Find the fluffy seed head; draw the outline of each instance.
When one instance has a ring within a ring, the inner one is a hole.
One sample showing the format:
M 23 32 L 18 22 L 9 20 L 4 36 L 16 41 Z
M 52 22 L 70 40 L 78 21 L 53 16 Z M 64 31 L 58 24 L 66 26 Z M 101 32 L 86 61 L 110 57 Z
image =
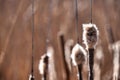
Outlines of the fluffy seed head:
M 79 64 L 82 64 L 86 59 L 87 53 L 83 47 L 78 44 L 77 44 L 73 47 L 71 56 L 73 65 L 76 66 Z
M 56 77 L 54 64 L 54 60 L 53 56 L 54 54 L 54 50 L 52 46 L 48 46 L 47 49 L 47 53 L 42 56 L 41 57 L 39 64 L 39 71 L 41 75 L 45 75 L 47 71 L 48 73 L 49 71 L 49 80 L 56 80 L 55 76 Z M 53 75 L 54 73 L 54 76 Z
M 47 67 L 48 60 L 48 56 L 45 54 L 42 56 L 41 57 L 39 65 L 39 71 L 41 75 L 44 75 L 46 67 Z
M 90 48 L 94 48 L 96 45 L 98 40 L 99 32 L 95 24 L 88 23 L 90 24 L 85 24 L 81 25 L 83 26 L 83 38 L 84 44 L 85 44 L 87 49 Z
M 49 46 L 47 49 L 47 56 L 50 57 L 53 55 L 54 51 L 53 47 Z

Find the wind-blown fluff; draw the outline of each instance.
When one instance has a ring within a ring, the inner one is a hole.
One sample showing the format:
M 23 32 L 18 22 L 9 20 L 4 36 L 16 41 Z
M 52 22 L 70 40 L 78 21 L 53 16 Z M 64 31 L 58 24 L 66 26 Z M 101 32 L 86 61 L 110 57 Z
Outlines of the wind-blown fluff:
M 88 23 L 90 24 L 84 24 L 82 25 L 83 29 L 83 41 L 85 42 L 82 42 L 86 45 L 86 49 L 90 48 L 94 48 L 96 46 L 98 39 L 99 33 L 98 29 L 95 24 Z
M 120 58 L 120 41 L 117 42 L 113 44 L 112 43 L 111 49 L 112 49 L 114 53 L 113 64 L 113 80 L 118 80 L 119 75 L 120 63 L 119 64 Z
M 77 44 L 73 47 L 71 56 L 73 65 L 76 66 L 83 63 L 86 59 L 87 53 L 83 47 L 78 44 Z

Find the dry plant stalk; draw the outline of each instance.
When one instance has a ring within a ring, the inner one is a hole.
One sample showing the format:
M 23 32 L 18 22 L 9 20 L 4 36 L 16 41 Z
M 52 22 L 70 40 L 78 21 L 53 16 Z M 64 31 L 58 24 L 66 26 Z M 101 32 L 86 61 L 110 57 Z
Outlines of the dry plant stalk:
M 83 42 L 86 46 L 87 51 L 89 47 L 91 49 L 92 47 L 92 49 L 96 47 L 98 40 L 99 32 L 95 24 L 94 24 L 88 23 L 90 24 L 83 24 L 83 41 L 85 42 Z
M 95 59 L 94 66 L 94 74 L 95 72 L 94 76 L 94 80 L 101 80 L 101 67 L 103 63 L 104 59 L 102 58 L 104 57 L 103 52 L 102 46 L 99 45 L 96 49 L 95 53 L 95 57 L 94 61 Z
M 65 43 L 64 36 L 63 32 L 60 31 L 58 34 L 58 38 L 60 47 L 62 52 L 61 52 L 63 57 L 62 60 L 63 58 L 63 63 L 65 70 L 64 74 L 65 72 L 64 77 L 66 80 L 69 80 L 70 76 L 69 70 L 68 67 L 65 56 L 65 50 L 64 46 L 65 48 Z
M 115 42 L 113 34 L 111 27 L 106 27 L 107 35 L 108 42 L 111 44 Z
M 78 75 L 78 80 L 83 80 L 82 77 L 82 66 L 87 59 L 87 53 L 83 47 L 78 44 L 77 44 L 73 47 L 71 56 L 73 65 L 77 67 L 78 71 L 77 77 Z
M 119 71 L 120 67 L 120 62 L 119 64 L 120 58 L 120 41 L 115 42 L 114 44 L 110 45 L 110 47 L 114 54 L 112 55 L 114 55 L 113 58 L 113 80 L 119 80 L 119 76 L 120 74 L 119 73 L 120 69 Z
M 71 40 L 67 40 L 65 44 L 65 59 L 67 63 L 69 71 L 70 73 L 71 71 L 71 64 L 72 66 L 71 62 L 71 58 L 70 57 L 72 49 L 74 42 L 74 41 L 70 39 Z
M 89 59 L 89 80 L 94 80 L 93 66 L 94 64 L 94 50 L 96 46 L 98 40 L 99 32 L 95 24 L 88 23 L 90 24 L 83 24 L 83 40 L 87 50 L 88 50 L 89 54 L 88 53 L 89 57 L 88 61 Z
M 49 60 L 48 58 L 49 62 L 48 67 L 48 72 L 49 76 L 48 74 L 49 80 L 57 80 L 57 75 L 55 74 L 57 74 L 55 69 L 55 65 L 54 54 L 54 50 L 52 46 L 49 46 L 47 52 L 48 57 L 49 55 Z

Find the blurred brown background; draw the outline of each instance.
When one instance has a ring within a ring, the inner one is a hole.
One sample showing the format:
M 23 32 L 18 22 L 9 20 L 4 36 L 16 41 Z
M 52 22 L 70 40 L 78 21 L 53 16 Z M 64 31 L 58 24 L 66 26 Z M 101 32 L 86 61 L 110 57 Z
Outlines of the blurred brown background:
M 0 65 L 0 80 L 28 80 L 31 69 L 32 44 L 32 27 L 32 23 L 31 0 L 0 0 L 0 60 L 1 58 Z M 61 31 L 63 32 L 65 39 L 65 40 L 72 39 L 76 42 L 75 21 L 75 9 L 74 0 L 34 0 L 34 15 L 35 25 L 34 42 L 34 57 L 35 55 L 34 64 L 34 70 L 35 80 L 41 80 L 41 76 L 39 73 L 38 68 L 39 60 L 42 54 L 44 54 L 46 49 L 47 27 L 49 25 L 51 25 L 51 33 L 50 39 L 51 37 L 52 44 L 55 50 L 55 67 L 57 72 L 57 76 L 58 80 L 65 80 L 64 66 L 63 65 L 62 54 L 59 48 L 58 41 L 58 32 Z M 120 0 L 93 0 L 93 22 L 97 25 L 100 32 L 100 36 L 101 44 L 104 50 L 104 63 L 102 67 L 102 80 L 109 80 L 108 76 L 111 77 L 112 75 L 111 71 L 112 69 L 112 54 L 109 53 L 108 49 L 108 45 L 109 43 L 107 37 L 106 31 L 106 27 L 110 27 L 112 28 L 113 36 L 114 40 L 116 41 L 120 40 L 120 33 L 119 35 L 120 28 L 119 23 L 120 25 Z M 82 45 L 82 24 L 85 23 L 89 23 L 90 21 L 90 1 L 88 0 L 78 0 L 79 14 L 79 32 L 80 42 Z M 50 23 L 49 22 L 49 10 L 50 10 L 49 6 L 52 5 Z

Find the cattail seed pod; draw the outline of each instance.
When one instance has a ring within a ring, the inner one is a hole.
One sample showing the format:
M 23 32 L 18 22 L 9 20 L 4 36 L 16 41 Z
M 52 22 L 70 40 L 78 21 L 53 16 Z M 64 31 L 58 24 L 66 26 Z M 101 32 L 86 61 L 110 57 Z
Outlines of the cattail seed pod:
M 82 80 L 82 66 L 84 62 L 85 62 L 87 58 L 86 59 L 87 53 L 83 47 L 78 44 L 77 44 L 73 47 L 71 56 L 73 65 L 76 66 L 77 66 L 78 72 L 78 74 L 77 75 L 79 80 Z
M 78 44 L 77 44 L 73 47 L 71 56 L 73 65 L 76 66 L 83 63 L 86 59 L 87 53 L 83 47 Z
M 94 68 L 94 74 L 95 72 L 94 76 L 94 80 L 101 80 L 101 68 L 103 64 L 104 60 L 104 55 L 103 50 L 101 45 L 97 46 L 95 51 L 95 55 Z
M 99 32 L 95 24 L 88 23 L 90 24 L 83 24 L 83 39 L 85 46 L 86 44 L 86 49 L 91 48 L 95 48 L 96 45 L 98 40 Z
M 39 71 L 42 76 L 42 80 L 46 80 L 46 76 L 48 68 L 48 58 L 49 58 L 47 54 L 43 54 L 45 55 L 41 56 L 41 59 L 39 65 Z
M 47 49 L 47 53 L 42 56 L 41 55 L 41 59 L 39 65 L 39 69 L 40 73 L 42 76 L 42 80 L 48 80 L 46 79 L 53 80 L 57 80 L 55 68 L 54 62 L 55 64 L 54 59 L 54 50 L 52 46 L 48 46 Z
M 94 50 L 98 41 L 99 32 L 95 24 L 88 23 L 90 24 L 83 24 L 83 40 L 87 50 L 88 50 L 89 54 L 88 53 L 89 56 L 89 60 L 88 58 L 89 62 L 89 80 L 94 80 L 94 72 L 93 74 L 94 70 L 93 72 L 94 58 Z

